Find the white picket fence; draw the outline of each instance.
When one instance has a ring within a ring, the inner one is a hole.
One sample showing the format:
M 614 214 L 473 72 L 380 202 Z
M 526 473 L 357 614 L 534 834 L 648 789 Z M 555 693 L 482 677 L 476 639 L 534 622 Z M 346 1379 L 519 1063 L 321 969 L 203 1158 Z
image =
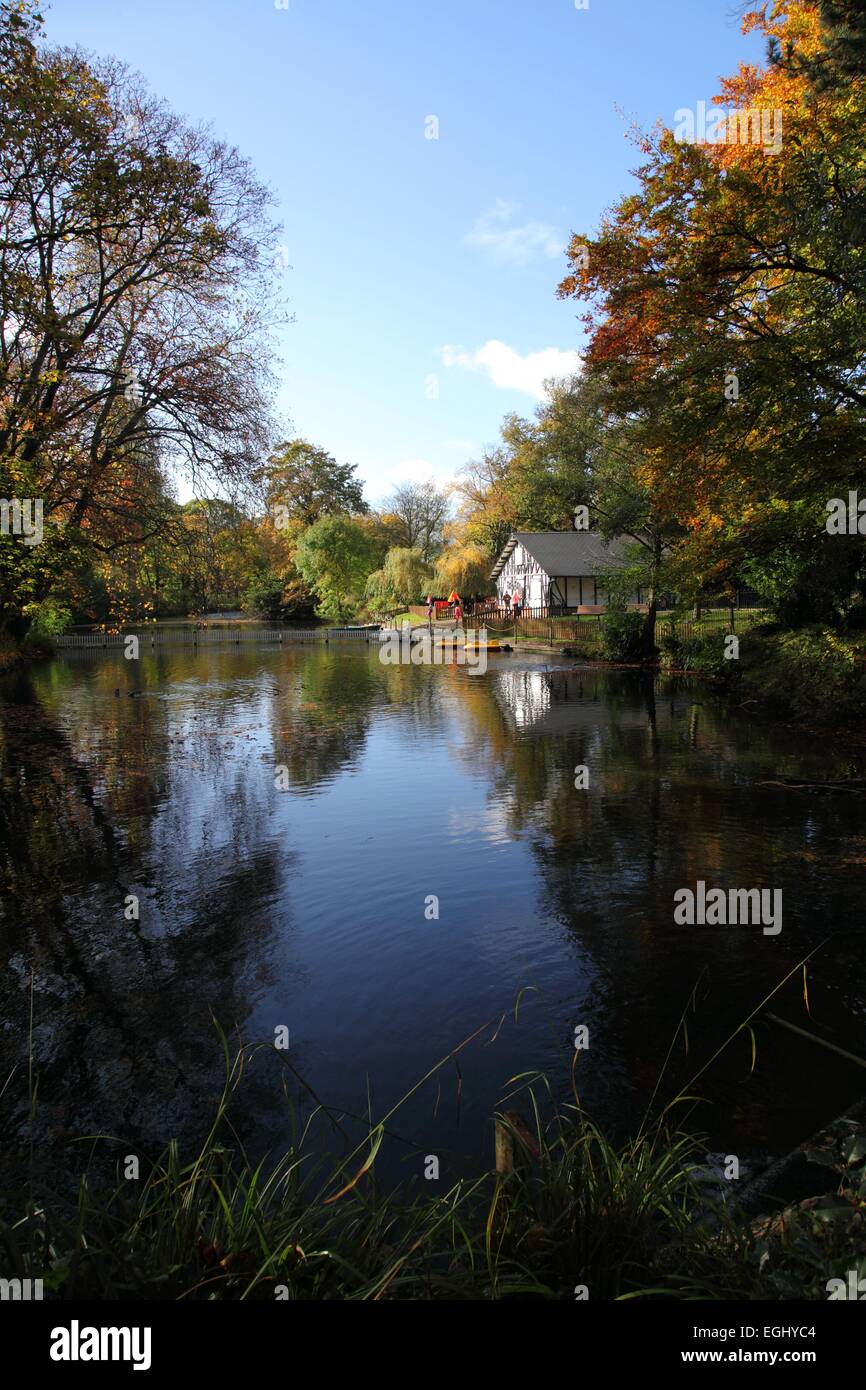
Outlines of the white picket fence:
M 58 649 L 99 649 L 123 646 L 129 636 L 137 636 L 140 645 L 153 647 L 166 645 L 203 646 L 240 644 L 258 642 L 274 643 L 317 642 L 336 640 L 378 641 L 379 632 L 355 628 L 338 628 L 306 630 L 288 629 L 269 630 L 261 629 L 215 629 L 163 628 L 153 627 L 140 632 L 109 634 L 102 633 L 66 634 L 53 639 Z

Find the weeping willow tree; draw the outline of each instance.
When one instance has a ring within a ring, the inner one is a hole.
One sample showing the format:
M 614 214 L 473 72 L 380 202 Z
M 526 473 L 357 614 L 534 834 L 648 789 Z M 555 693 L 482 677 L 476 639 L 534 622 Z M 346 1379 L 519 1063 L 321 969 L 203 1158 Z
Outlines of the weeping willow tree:
M 393 546 L 387 554 L 382 568 L 372 573 L 367 581 L 366 594 L 369 606 L 376 611 L 419 602 L 428 591 L 433 579 L 432 569 L 425 562 L 419 549 Z

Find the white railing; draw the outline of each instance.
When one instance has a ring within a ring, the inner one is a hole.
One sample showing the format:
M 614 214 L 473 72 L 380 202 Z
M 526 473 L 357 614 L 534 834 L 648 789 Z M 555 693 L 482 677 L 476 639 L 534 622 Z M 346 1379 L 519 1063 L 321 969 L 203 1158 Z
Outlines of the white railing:
M 133 633 L 102 633 L 66 634 L 54 638 L 55 644 L 60 649 L 79 648 L 98 649 L 123 646 L 129 636 L 137 636 L 140 646 L 182 645 L 201 646 L 263 642 L 273 643 L 342 640 L 370 640 L 378 637 L 378 633 L 367 629 L 351 628 L 321 628 L 310 630 L 288 629 L 269 630 L 263 629 L 209 629 L 161 628 L 156 627 Z

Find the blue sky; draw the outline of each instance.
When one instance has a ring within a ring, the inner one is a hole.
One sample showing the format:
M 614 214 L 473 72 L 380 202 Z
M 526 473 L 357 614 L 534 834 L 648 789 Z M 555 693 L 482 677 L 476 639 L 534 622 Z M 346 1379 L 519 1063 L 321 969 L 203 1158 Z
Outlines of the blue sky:
M 543 377 L 562 373 L 582 346 L 576 305 L 555 299 L 570 232 L 592 232 L 606 207 L 628 190 L 638 153 L 625 137 L 630 121 L 646 127 L 715 94 L 718 76 L 763 56 L 757 36 L 742 37 L 737 7 L 728 0 L 592 0 L 581 10 L 571 0 L 287 0 L 163 0 L 56 0 L 45 8 L 49 40 L 119 57 L 141 72 L 153 90 L 194 121 L 204 120 L 247 155 L 276 196 L 289 270 L 279 268 L 295 321 L 281 336 L 280 407 L 298 433 L 358 467 L 373 503 L 404 477 L 447 479 L 496 437 L 506 412 L 533 413 Z

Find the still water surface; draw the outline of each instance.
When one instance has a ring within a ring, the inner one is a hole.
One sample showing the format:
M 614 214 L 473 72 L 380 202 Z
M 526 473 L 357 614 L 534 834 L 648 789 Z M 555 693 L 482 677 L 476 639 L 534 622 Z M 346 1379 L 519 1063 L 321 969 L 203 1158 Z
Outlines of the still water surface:
M 687 1080 L 807 950 L 830 938 L 809 967 L 809 1019 L 798 972 L 770 1008 L 857 1053 L 866 1053 L 866 987 L 862 927 L 866 834 L 857 797 L 801 793 L 765 784 L 781 777 L 831 778 L 864 772 L 856 750 L 774 728 L 727 707 L 707 686 L 518 655 L 494 657 L 484 677 L 461 668 L 384 667 L 375 648 L 336 645 L 157 651 L 133 666 L 116 653 L 76 653 L 3 685 L 1 838 L 2 1076 L 20 1064 L 3 1100 L 6 1136 L 26 1133 L 31 971 L 38 1139 L 63 1142 L 80 1133 L 113 1133 L 151 1145 L 201 1135 L 220 1087 L 222 1062 L 212 1017 L 249 1043 L 289 1026 L 291 1064 L 324 1102 L 353 1111 L 382 1112 L 479 1026 L 494 1021 L 393 1120 L 393 1128 L 410 1141 L 397 1155 L 417 1166 L 414 1148 L 443 1155 L 443 1175 L 490 1156 L 490 1114 L 515 1074 L 543 1070 L 559 1096 L 567 1093 L 576 1024 L 589 1025 L 590 1046 L 577 1063 L 581 1098 L 603 1123 L 621 1131 L 643 1112 L 689 996 L 688 1052 L 678 1043 L 662 1093 Z M 780 1152 L 852 1101 L 862 1090 L 862 1071 L 765 1021 L 755 1023 L 756 1067 L 746 1033 L 700 1083 L 707 1102 L 696 1118 L 717 1150 L 756 1155 Z M 674 925 L 673 894 L 703 878 L 710 886 L 783 889 L 783 932 Z M 273 1067 L 255 1064 L 239 1098 L 238 1127 L 253 1144 L 279 1144 L 287 1132 L 286 1107 Z M 589 767 L 590 788 L 575 790 L 576 766 Z M 124 901 L 139 898 L 139 921 L 125 919 Z M 438 921 L 424 914 L 430 895 L 438 897 Z M 279 766 L 289 790 L 274 786 Z

